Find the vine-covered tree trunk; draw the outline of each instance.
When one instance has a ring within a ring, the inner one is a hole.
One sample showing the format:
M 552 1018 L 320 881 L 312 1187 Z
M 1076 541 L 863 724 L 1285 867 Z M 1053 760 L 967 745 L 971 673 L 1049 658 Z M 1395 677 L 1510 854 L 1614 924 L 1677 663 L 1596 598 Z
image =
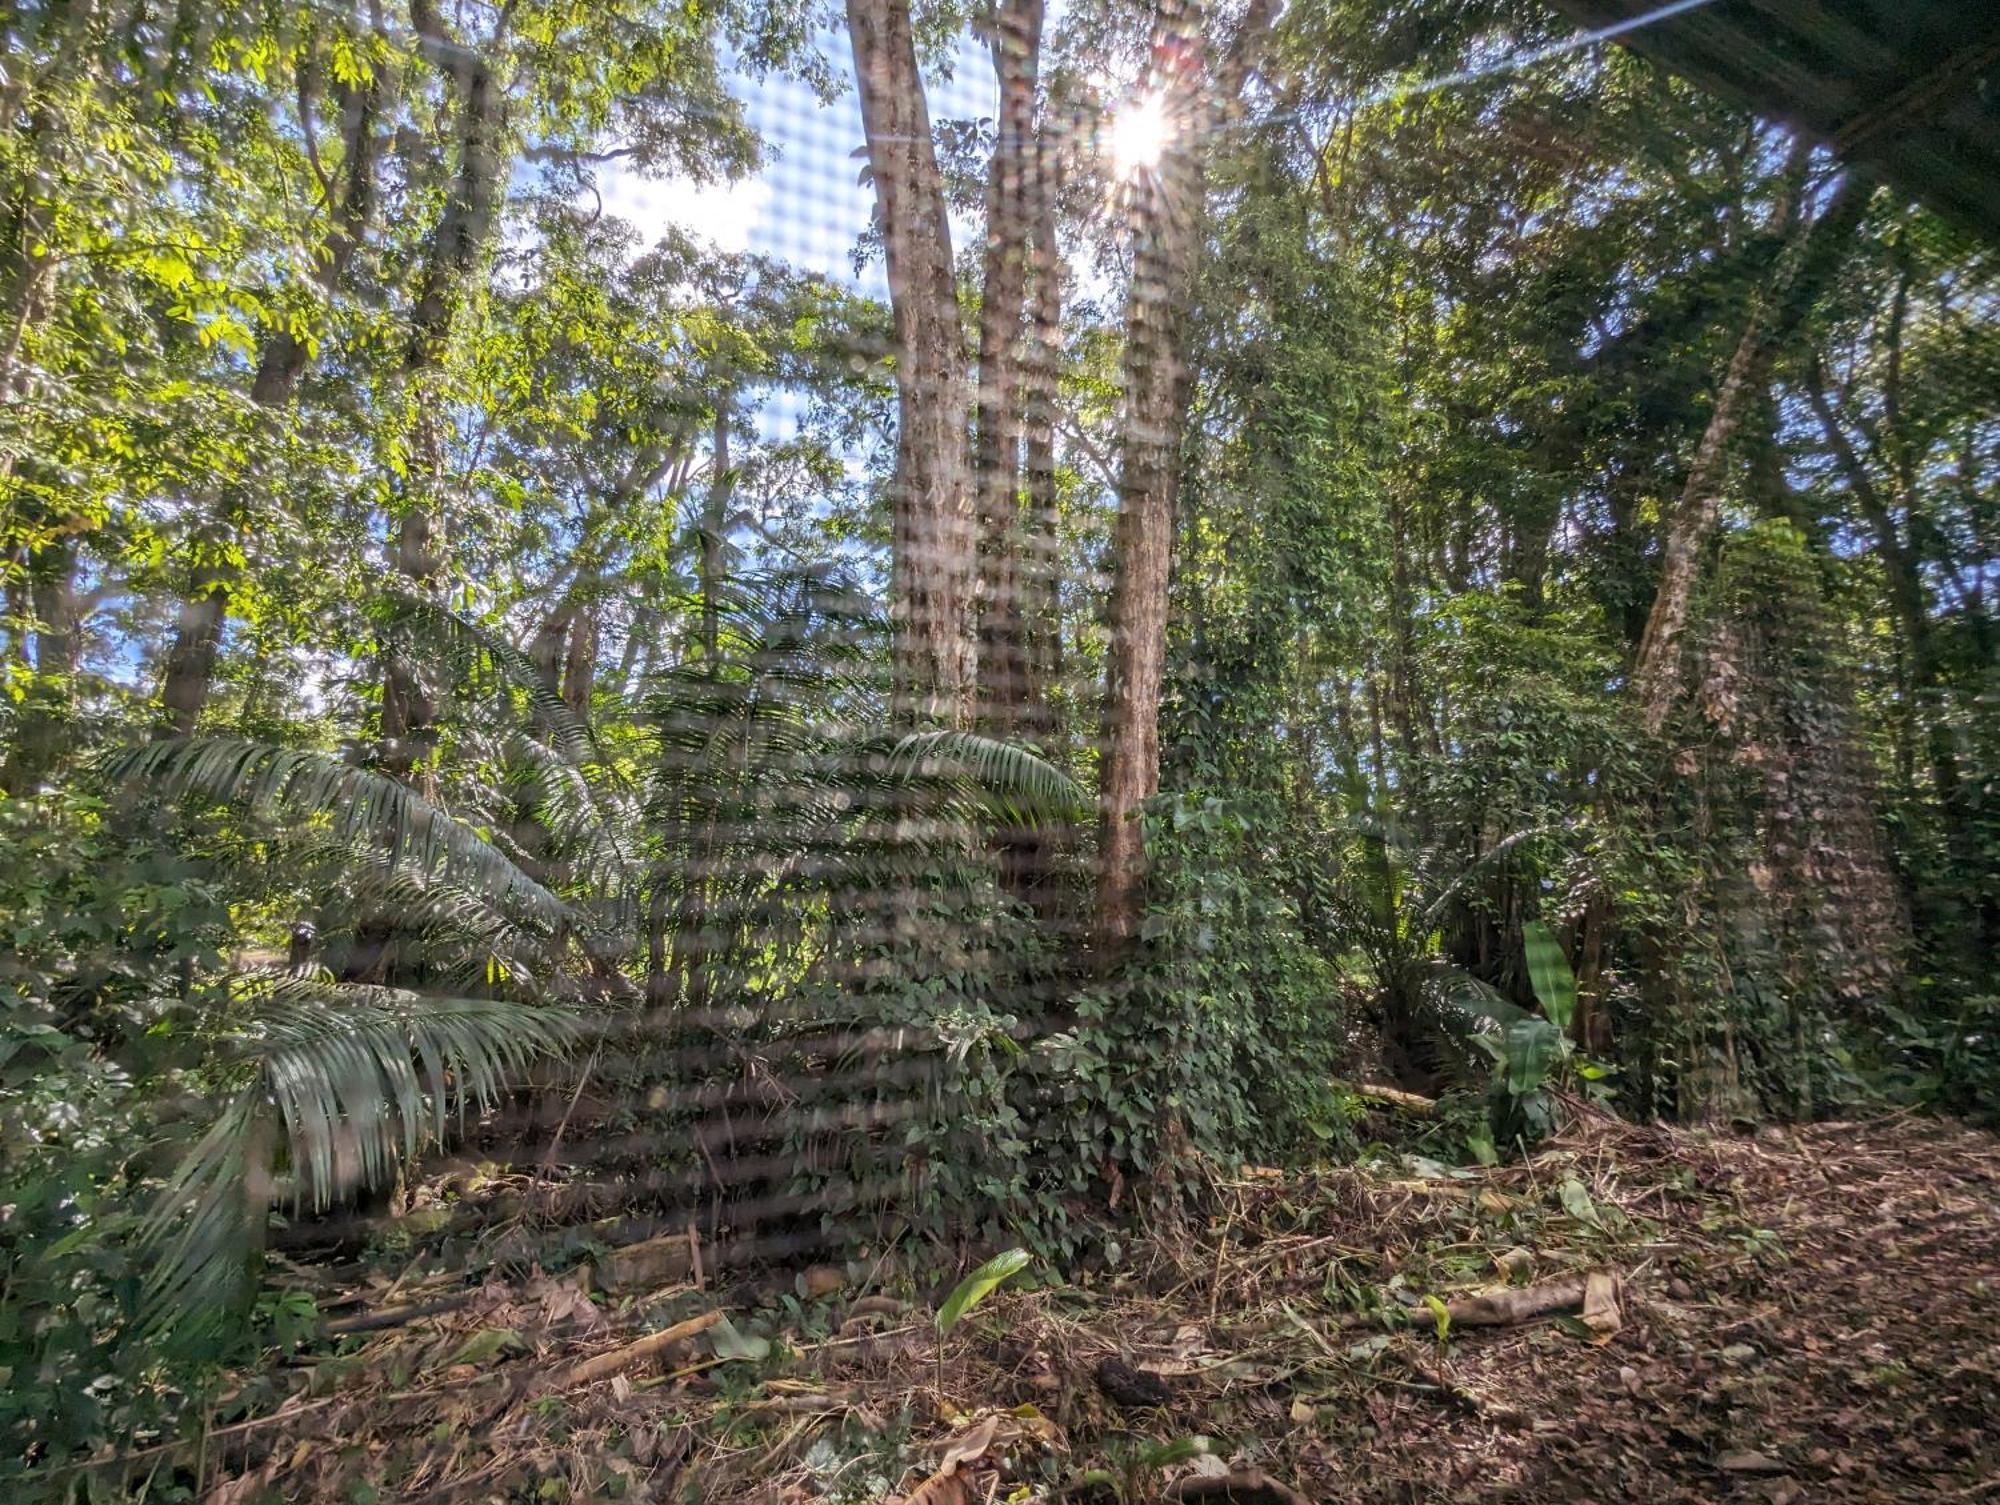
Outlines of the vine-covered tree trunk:
M 720 665 L 720 630 L 721 590 L 725 567 L 724 551 L 730 499 L 735 478 L 730 459 L 731 430 L 727 398 L 718 402 L 711 443 L 711 470 L 700 531 L 698 568 L 701 597 L 701 639 L 707 671 L 714 674 Z
M 77 603 L 78 546 L 74 536 L 63 536 L 31 552 L 28 565 L 28 598 L 33 617 L 33 662 L 36 678 L 17 714 L 14 745 L 4 772 L 0 772 L 0 786 L 11 792 L 25 792 L 59 764 L 73 711 L 74 681 L 79 665 L 79 629 L 81 618 Z
M 1716 397 L 1679 498 L 1667 520 L 1662 562 L 1655 597 L 1640 641 L 1632 680 L 1649 730 L 1657 734 L 1674 708 L 1682 689 L 1682 640 L 1706 549 L 1716 530 L 1738 435 L 1767 386 L 1776 357 L 1836 265 L 1864 209 L 1868 193 L 1857 175 L 1848 175 L 1820 216 L 1793 229 L 1769 278 L 1753 305 Z
M 46 243 L 60 203 L 74 143 L 63 127 L 63 97 L 93 65 L 99 8 L 94 0 L 57 0 L 16 32 L 23 54 L 12 61 L 0 103 L 0 129 L 21 133 L 23 170 L 0 212 L 0 404 L 30 403 L 36 375 L 23 355 L 32 333 L 52 319 L 58 263 Z M 21 569 L 23 581 L 9 580 L 9 604 L 21 612 L 14 625 L 22 661 L 32 661 L 36 676 L 16 714 L 13 741 L 0 774 L 0 785 L 11 791 L 29 788 L 58 765 L 73 709 L 73 677 L 79 655 L 75 587 L 80 562 L 77 531 L 50 513 L 42 497 L 22 490 L 23 478 L 32 485 L 40 466 L 11 447 L 0 459 L 0 522 L 7 527 L 8 569 Z M 38 69 L 31 60 L 32 52 L 45 52 L 48 62 Z
M 1163 18 L 1153 56 L 1173 60 L 1159 80 L 1174 138 L 1166 143 L 1154 178 L 1134 181 L 1134 267 L 1126 310 L 1125 399 L 1118 516 L 1114 532 L 1115 574 L 1111 592 L 1100 784 L 1100 843 L 1096 923 L 1099 952 L 1106 961 L 1116 956 L 1137 933 L 1146 857 L 1139 812 L 1159 787 L 1159 711 L 1165 656 L 1171 553 L 1182 441 L 1190 395 L 1185 347 L 1186 314 L 1200 232 L 1204 178 L 1200 154 L 1221 107 L 1233 106 L 1247 77 L 1250 55 L 1268 32 L 1276 7 L 1260 0 L 1246 17 L 1215 85 L 1206 86 L 1196 45 L 1203 19 L 1195 9 Z
M 899 719 L 962 723 L 968 711 L 973 675 L 973 643 L 969 625 L 975 573 L 976 539 L 971 491 L 963 333 L 956 303 L 946 206 L 906 0 L 848 0 L 847 10 L 870 168 L 886 259 L 896 342 L 899 412 L 893 497 L 892 613 L 896 711 Z
M 1045 140 L 1037 151 L 1036 214 L 1031 265 L 1033 284 L 1031 328 L 1024 369 L 1022 477 L 1026 511 L 1021 566 L 1022 611 L 1030 691 L 1023 704 L 1019 730 L 1030 739 L 1046 745 L 1059 725 L 1051 695 L 1061 675 L 1061 653 L 1058 544 L 1059 502 L 1055 438 L 1058 376 L 1062 357 L 1061 312 L 1061 257 L 1057 242 L 1056 197 L 1060 186 L 1052 146 Z
M 447 81 L 454 101 L 455 171 L 438 224 L 428 242 L 401 373 L 413 423 L 408 470 L 392 554 L 393 569 L 415 590 L 431 587 L 441 562 L 437 533 L 448 458 L 441 375 L 457 320 L 471 293 L 473 281 L 492 229 L 506 163 L 503 150 L 505 95 L 490 55 L 502 42 L 498 34 L 484 48 L 467 44 L 452 34 L 433 0 L 413 0 L 412 15 L 424 52 Z M 433 738 L 437 708 L 434 694 L 405 654 L 391 651 L 385 665 L 380 728 L 383 766 L 398 777 L 407 777 L 422 759 Z

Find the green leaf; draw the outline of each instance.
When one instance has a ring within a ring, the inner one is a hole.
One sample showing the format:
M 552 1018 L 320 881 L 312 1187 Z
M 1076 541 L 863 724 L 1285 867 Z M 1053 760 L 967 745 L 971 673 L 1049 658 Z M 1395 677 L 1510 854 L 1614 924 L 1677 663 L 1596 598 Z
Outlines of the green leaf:
M 1141 1465 L 1150 1468 L 1163 1468 L 1212 1452 L 1212 1445 L 1209 1438 L 1203 1435 L 1191 1435 L 1147 1447 L 1141 1454 Z
M 941 1336 L 949 1334 L 959 1321 L 1002 1284 L 1025 1269 L 1032 1260 L 1027 1250 L 1015 1248 L 994 1256 L 965 1277 L 952 1292 L 937 1314 L 936 1325 Z
M 487 1328 L 477 1332 L 446 1360 L 443 1366 L 447 1368 L 462 1364 L 479 1364 L 504 1351 L 523 1351 L 526 1346 L 519 1334 L 511 1329 Z
M 1528 967 L 1536 996 L 1550 1022 L 1567 1036 L 1575 1015 L 1577 994 L 1574 972 L 1551 931 L 1540 920 L 1528 922 L 1524 927 L 1524 943 Z
M 1593 1227 L 1601 1227 L 1600 1216 L 1587 1190 L 1575 1176 L 1564 1179 L 1559 1188 L 1559 1197 L 1563 1208 L 1570 1216 Z
M 742 1333 L 725 1317 L 711 1329 L 709 1335 L 712 1349 L 718 1359 L 735 1361 L 760 1362 L 769 1356 L 772 1347 L 770 1339 L 758 1335 Z
M 1432 1317 L 1438 1341 L 1442 1343 L 1448 1339 L 1451 1323 L 1450 1312 L 1445 1302 L 1434 1294 L 1425 1294 L 1422 1300 Z

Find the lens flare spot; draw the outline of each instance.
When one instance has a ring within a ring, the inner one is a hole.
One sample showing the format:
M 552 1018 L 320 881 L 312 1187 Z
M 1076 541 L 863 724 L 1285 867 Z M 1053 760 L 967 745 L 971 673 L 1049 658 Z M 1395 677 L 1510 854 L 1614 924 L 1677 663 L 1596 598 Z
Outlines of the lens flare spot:
M 1129 178 L 1158 167 L 1171 133 L 1164 92 L 1154 91 L 1127 102 L 1113 115 L 1108 134 L 1110 156 L 1118 178 Z

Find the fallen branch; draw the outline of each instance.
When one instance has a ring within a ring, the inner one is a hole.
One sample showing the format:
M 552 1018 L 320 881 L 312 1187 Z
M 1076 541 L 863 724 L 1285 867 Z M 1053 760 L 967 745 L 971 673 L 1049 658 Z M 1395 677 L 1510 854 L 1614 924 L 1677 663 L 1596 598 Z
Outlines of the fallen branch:
M 478 1290 L 466 1290 L 431 1301 L 409 1304 L 331 1320 L 325 1324 L 325 1332 L 333 1337 L 378 1331 L 399 1326 L 428 1317 L 450 1313 L 468 1305 L 480 1294 Z
M 695 1335 L 719 1323 L 725 1315 L 721 1309 L 714 1309 L 645 1336 L 623 1347 L 582 1362 L 559 1376 L 549 1388 L 553 1390 L 565 1390 L 589 1384 L 618 1373 L 659 1353 L 675 1343 Z
M 1614 1330 L 1618 1322 L 1616 1276 L 1608 1272 L 1594 1272 L 1589 1275 L 1573 1275 L 1521 1287 L 1496 1287 L 1448 1302 L 1446 1309 L 1452 1326 L 1504 1326 L 1521 1324 L 1550 1314 L 1576 1308 L 1589 1308 L 1594 1328 L 1604 1323 Z
M 1170 1501 L 1226 1501 L 1236 1505 L 1309 1505 L 1308 1498 L 1257 1469 L 1248 1469 L 1219 1476 L 1191 1475 L 1178 1480 L 1165 1491 L 1164 1498 Z
M 1383 1085 L 1358 1084 L 1352 1089 L 1360 1097 L 1421 1116 L 1432 1114 L 1436 1108 L 1436 1100 L 1400 1089 Z

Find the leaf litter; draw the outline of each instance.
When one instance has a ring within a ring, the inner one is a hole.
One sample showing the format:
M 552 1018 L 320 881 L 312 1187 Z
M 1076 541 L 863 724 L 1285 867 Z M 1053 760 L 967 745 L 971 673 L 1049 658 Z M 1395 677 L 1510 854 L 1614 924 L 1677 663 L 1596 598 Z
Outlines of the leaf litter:
M 1294 1174 L 1212 1172 L 1207 1218 L 1160 1224 L 1131 1239 L 1117 1272 L 1029 1291 L 999 1287 L 944 1335 L 927 1307 L 876 1285 L 751 1312 L 686 1283 L 635 1296 L 593 1293 L 581 1275 L 528 1274 L 442 1294 L 439 1275 L 386 1291 L 394 1325 L 369 1330 L 367 1306 L 286 1368 L 244 1376 L 229 1420 L 208 1430 L 197 1497 L 221 1505 L 269 1500 L 902 1502 L 1582 1500 L 1973 1500 L 2000 1494 L 2000 1143 L 1958 1125 L 1907 1117 L 1735 1135 L 1626 1124 L 1586 1113 L 1527 1162 L 1472 1173 L 1394 1160 Z

